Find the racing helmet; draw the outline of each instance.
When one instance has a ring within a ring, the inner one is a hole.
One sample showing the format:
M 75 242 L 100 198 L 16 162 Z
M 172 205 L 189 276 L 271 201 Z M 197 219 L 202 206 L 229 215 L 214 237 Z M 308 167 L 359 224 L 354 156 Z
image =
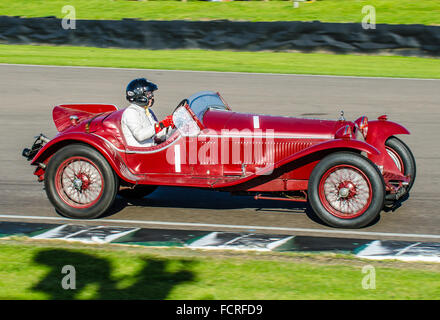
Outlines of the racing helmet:
M 126 92 L 126 98 L 129 102 L 134 103 L 140 106 L 146 106 L 153 97 L 153 91 L 158 89 L 157 85 L 151 82 L 144 78 L 138 78 L 133 80 L 127 85 Z

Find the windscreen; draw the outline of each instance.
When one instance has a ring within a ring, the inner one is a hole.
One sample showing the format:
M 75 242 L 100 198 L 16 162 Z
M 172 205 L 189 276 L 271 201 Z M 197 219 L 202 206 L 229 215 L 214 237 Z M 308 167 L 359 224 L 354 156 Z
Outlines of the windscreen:
M 203 122 L 203 116 L 205 112 L 208 108 L 213 108 L 218 109 L 227 110 L 227 108 L 217 93 L 210 91 L 202 91 L 204 92 L 199 92 L 193 95 L 188 99 L 189 103 L 189 107 L 190 107 L 201 122 Z
M 173 114 L 173 120 L 174 124 L 183 136 L 188 136 L 192 137 L 198 135 L 200 131 L 199 127 L 189 112 L 184 106 L 177 108 Z

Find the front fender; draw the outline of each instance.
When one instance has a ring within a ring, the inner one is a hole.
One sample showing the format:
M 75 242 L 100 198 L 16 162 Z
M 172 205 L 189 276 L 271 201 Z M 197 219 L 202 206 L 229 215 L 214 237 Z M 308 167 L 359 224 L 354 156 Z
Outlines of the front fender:
M 376 121 L 368 121 L 368 133 L 366 138 L 366 142 L 376 147 L 378 144 L 384 145 L 385 142 L 390 136 L 400 134 L 410 134 L 409 130 L 408 130 L 403 126 L 397 123 L 389 121 L 383 121 L 380 120 Z
M 41 163 L 47 164 L 49 160 L 58 150 L 67 145 L 80 142 L 88 145 L 92 147 L 102 154 L 106 159 L 118 176 L 125 181 L 136 185 L 138 178 L 130 172 L 121 155 L 110 145 L 104 140 L 92 135 L 85 133 L 71 133 L 69 134 L 64 134 L 58 135 L 47 143 L 43 147 L 34 157 L 31 162 L 32 166 Z
M 368 131 L 366 139 L 367 143 L 373 146 L 380 151 L 380 155 L 371 155 L 370 159 L 378 165 L 383 167 L 384 170 L 392 173 L 400 175 L 401 173 L 391 158 L 388 154 L 385 147 L 385 143 L 387 139 L 394 135 L 403 134 L 410 134 L 409 130 L 403 126 L 397 123 L 385 120 L 378 120 L 376 121 L 369 121 L 368 126 Z

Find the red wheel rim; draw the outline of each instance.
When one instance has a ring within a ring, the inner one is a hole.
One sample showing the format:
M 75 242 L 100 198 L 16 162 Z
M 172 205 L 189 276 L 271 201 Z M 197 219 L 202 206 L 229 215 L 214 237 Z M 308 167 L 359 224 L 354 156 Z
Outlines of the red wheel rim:
M 319 189 L 319 197 L 321 202 L 327 211 L 338 218 L 349 219 L 355 218 L 363 214 L 370 206 L 372 199 L 372 189 L 371 184 L 367 176 L 360 170 L 354 166 L 346 165 L 338 165 L 327 170 L 320 180 Z
M 81 209 L 89 208 L 98 202 L 102 195 L 104 186 L 104 180 L 101 172 L 97 166 L 87 158 L 81 157 L 71 157 L 64 161 L 57 169 L 55 177 L 55 184 L 56 190 L 61 199 L 68 205 L 74 208 Z
M 386 146 L 386 150 L 388 154 L 391 158 L 401 173 L 404 174 L 404 166 L 403 161 L 399 154 L 393 149 L 389 147 Z

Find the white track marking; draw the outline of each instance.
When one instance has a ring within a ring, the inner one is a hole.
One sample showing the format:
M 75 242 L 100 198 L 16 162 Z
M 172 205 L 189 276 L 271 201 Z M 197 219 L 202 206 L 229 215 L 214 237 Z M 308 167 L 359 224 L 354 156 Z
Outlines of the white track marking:
M 388 256 L 370 256 L 366 257 L 362 256 L 358 256 L 356 257 L 365 259 L 374 260 L 398 260 L 410 262 L 421 262 L 419 261 L 428 262 L 440 262 L 440 258 L 438 257 L 432 257 L 422 256 L 424 257 L 416 256 L 396 256 L 390 255 Z
M 190 247 L 206 247 L 211 244 L 216 242 L 216 240 L 218 232 L 212 232 L 195 241 L 186 246 Z
M 0 66 L 13 66 L 34 67 L 57 68 L 99 69 L 118 70 L 137 71 L 160 72 L 174 72 L 181 73 L 179 72 L 196 73 L 226 74 L 247 75 L 258 75 L 281 76 L 288 76 L 311 77 L 340 78 L 359 79 L 379 79 L 402 80 L 432 81 L 439 81 L 440 79 L 424 78 L 415 78 L 393 77 L 372 77 L 362 76 L 324 75 L 302 74 L 267 73 L 239 72 L 234 72 L 226 71 L 222 72 L 218 71 L 208 71 L 186 70 L 177 70 L 155 69 L 129 68 L 105 67 L 79 66 L 68 66 L 46 65 L 18 64 L 14 64 L 0 63 Z
M 235 242 L 240 240 L 241 239 L 247 238 L 251 236 L 253 236 L 252 232 L 251 234 L 245 234 L 238 237 L 232 239 L 223 244 L 223 246 L 227 246 Z
M 379 236 L 405 238 L 440 239 L 440 235 L 426 234 L 397 233 L 377 232 L 355 231 L 344 230 L 324 229 L 298 228 L 279 227 L 269 226 L 230 225 L 226 224 L 214 224 L 200 223 L 178 222 L 154 221 L 131 220 L 109 219 L 97 219 L 85 220 L 71 219 L 59 217 L 32 216 L 12 215 L 0 215 L 0 219 L 35 220 L 43 220 L 69 222 L 90 222 L 111 223 L 130 224 L 153 225 L 168 226 L 191 227 L 200 227 L 219 228 L 253 230 L 271 230 L 276 231 L 299 232 L 316 233 L 321 234 L 346 235 L 373 236 Z
M 410 249 L 422 243 L 418 242 L 413 244 L 412 244 L 406 247 L 402 250 L 397 253 L 396 256 L 402 255 L 403 254 L 409 250 Z
M 258 239 L 249 246 L 245 244 L 236 244 L 236 242 L 256 235 L 254 233 L 246 234 L 236 237 L 226 242 L 222 243 L 222 240 L 217 238 L 218 234 L 225 233 L 223 232 L 211 232 L 205 236 L 186 246 L 190 248 L 209 249 L 224 250 L 222 249 L 245 251 L 249 250 L 258 251 L 270 251 L 283 244 L 295 236 L 284 236 L 283 238 L 276 241 L 266 242 L 261 243 Z
M 377 260 L 391 260 L 414 261 L 436 262 L 440 262 L 440 256 L 438 256 L 438 253 L 434 253 L 427 255 L 419 253 L 415 253 L 410 255 L 404 255 L 407 251 L 416 246 L 422 243 L 420 242 L 414 243 L 404 248 L 397 253 L 393 255 L 393 250 L 386 247 L 387 246 L 382 246 L 382 241 L 376 240 L 367 245 L 365 248 L 356 254 L 357 257 L 361 258 Z
M 57 237 L 60 231 L 61 231 L 67 226 L 65 225 L 61 225 L 55 228 L 38 235 L 32 237 L 32 238 L 37 239 L 44 239 Z
M 274 242 L 268 244 L 267 247 L 270 250 L 272 250 L 282 245 L 288 241 L 294 238 L 294 236 L 289 236 L 287 237 Z
M 83 228 L 75 232 L 65 235 L 63 235 L 62 231 L 72 225 L 70 224 L 64 224 L 41 234 L 31 237 L 34 239 L 56 239 L 71 240 L 90 243 L 88 242 L 95 243 L 97 242 L 102 243 L 108 243 L 112 241 L 123 237 L 129 234 L 139 230 L 141 228 L 133 228 L 123 227 L 127 230 L 108 234 L 101 239 L 100 236 L 92 235 L 89 239 L 85 239 L 77 236 L 81 235 L 82 233 L 86 234 L 98 230 L 108 228 L 116 228 L 109 226 L 87 226 L 83 225 Z

